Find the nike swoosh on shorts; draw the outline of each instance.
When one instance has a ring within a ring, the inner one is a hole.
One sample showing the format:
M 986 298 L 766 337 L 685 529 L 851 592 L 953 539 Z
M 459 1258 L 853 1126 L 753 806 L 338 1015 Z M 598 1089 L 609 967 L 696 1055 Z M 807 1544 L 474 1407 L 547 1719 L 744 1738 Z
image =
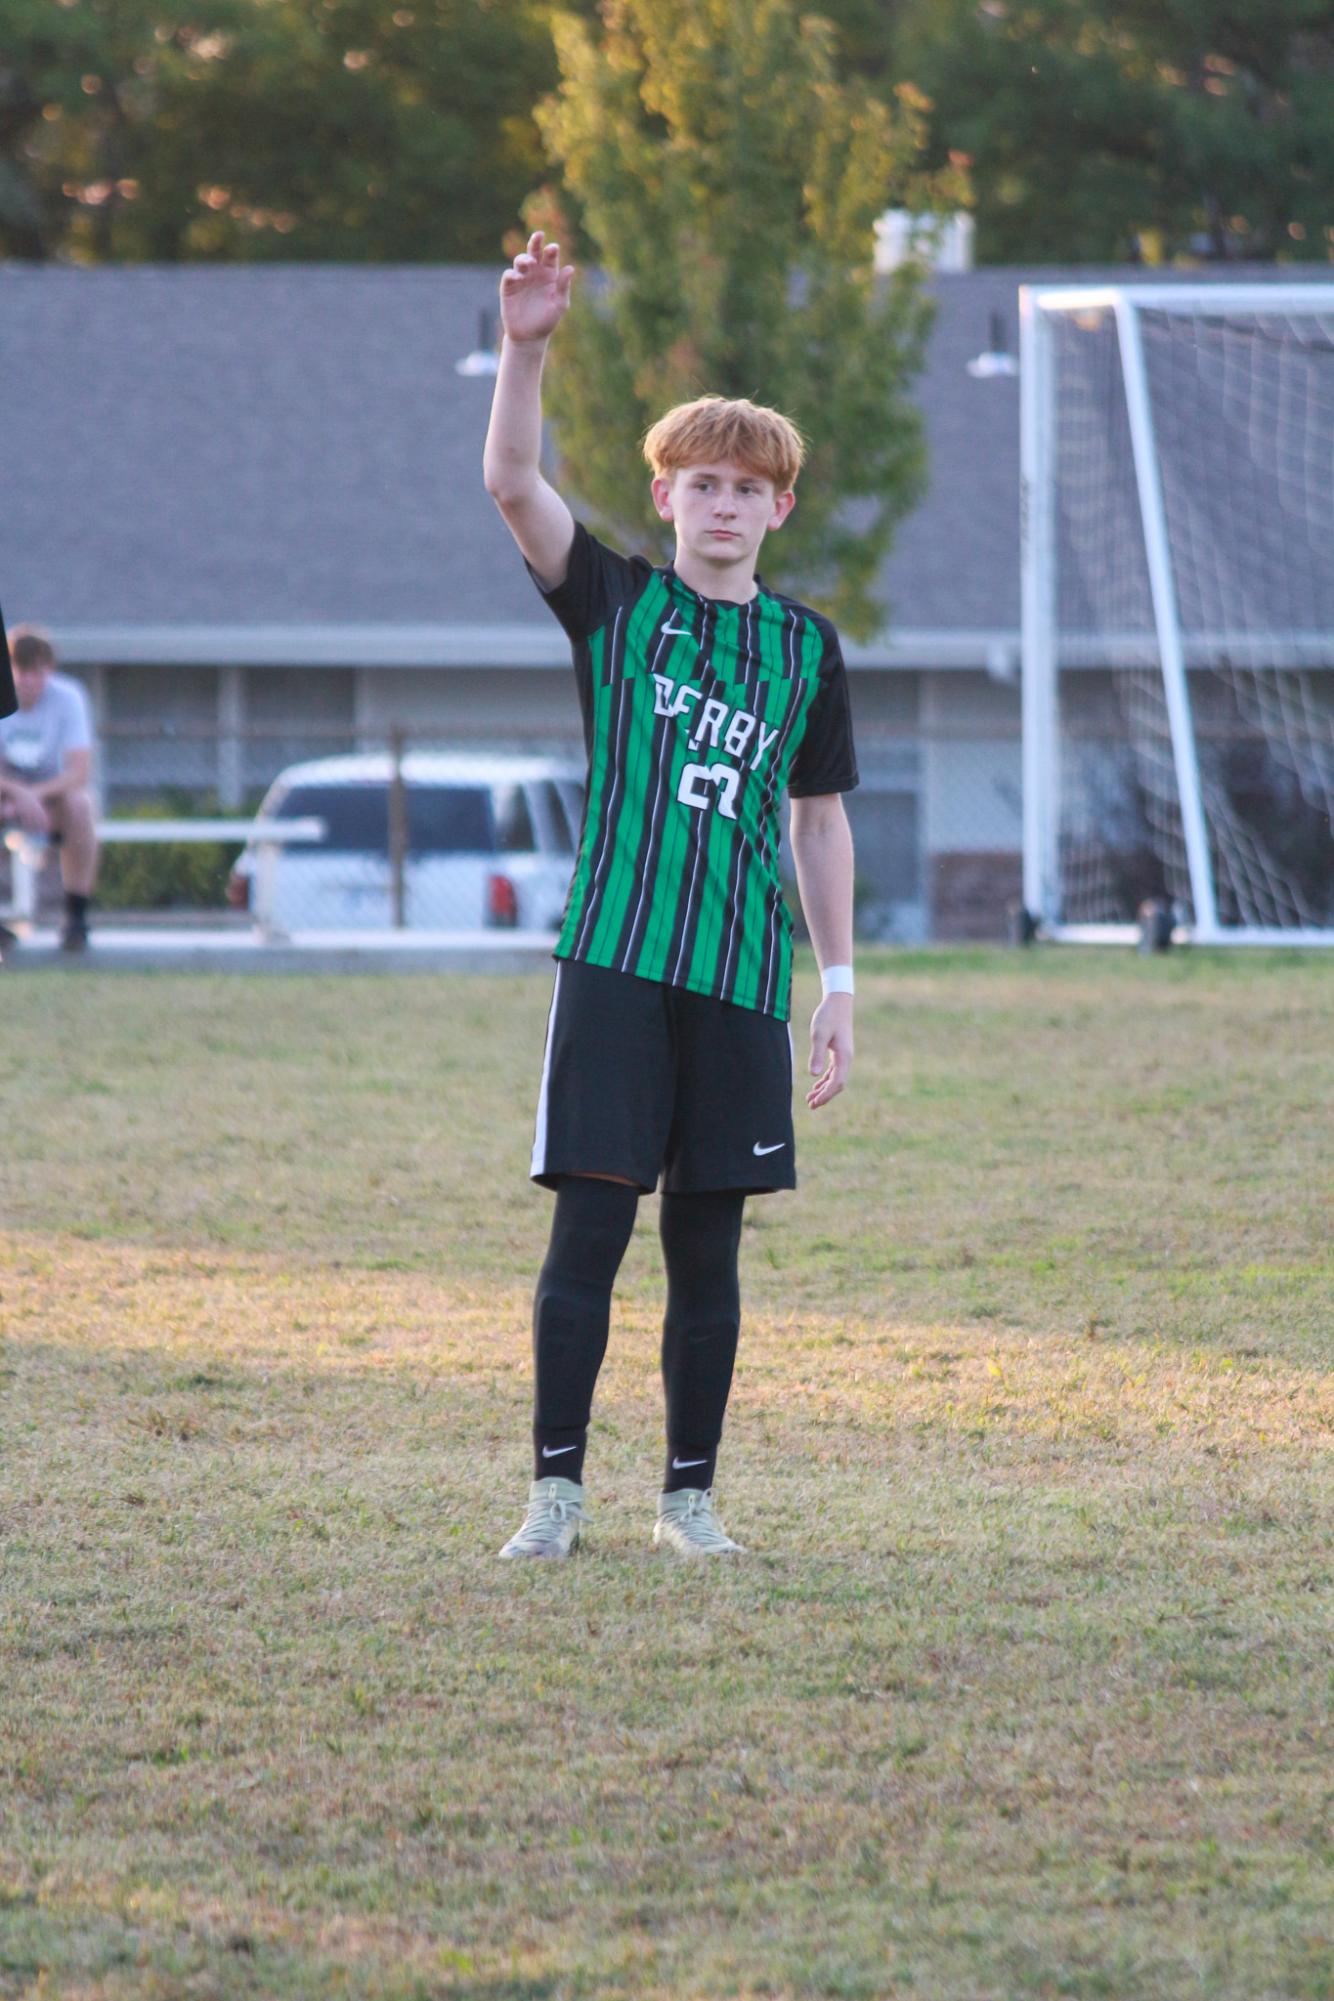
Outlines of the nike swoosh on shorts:
M 763 1156 L 782 1149 L 787 1143 L 779 1142 L 772 1145 L 765 1146 L 755 1143 L 752 1148 L 754 1156 Z

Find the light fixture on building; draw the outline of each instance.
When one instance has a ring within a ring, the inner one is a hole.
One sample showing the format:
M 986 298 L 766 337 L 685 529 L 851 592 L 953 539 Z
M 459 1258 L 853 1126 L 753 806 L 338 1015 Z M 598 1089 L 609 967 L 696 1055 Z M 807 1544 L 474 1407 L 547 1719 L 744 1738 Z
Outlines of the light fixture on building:
M 988 379 L 1018 376 L 1020 366 L 1015 356 L 1007 350 L 1004 320 L 1000 313 L 993 311 L 990 315 L 988 348 L 966 363 L 968 375 L 976 379 Z
M 494 316 L 488 309 L 479 313 L 477 346 L 468 354 L 455 363 L 455 372 L 462 376 L 475 377 L 495 376 L 498 370 L 499 360 L 495 339 Z

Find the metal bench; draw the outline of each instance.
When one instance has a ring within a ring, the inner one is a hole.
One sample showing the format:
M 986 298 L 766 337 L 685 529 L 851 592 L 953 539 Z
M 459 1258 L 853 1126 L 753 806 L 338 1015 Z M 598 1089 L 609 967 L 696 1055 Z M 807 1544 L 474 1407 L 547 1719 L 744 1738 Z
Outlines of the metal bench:
M 285 820 L 267 819 L 261 825 L 253 818 L 102 820 L 95 825 L 99 844 L 232 841 L 253 843 L 258 859 L 256 908 L 260 913 L 272 907 L 271 878 L 279 849 L 291 841 L 322 841 L 327 835 L 326 822 L 317 816 Z M 53 844 L 47 838 L 10 825 L 3 832 L 4 847 L 9 851 L 11 883 L 9 909 L 0 912 L 6 924 L 21 935 L 31 931 L 36 918 L 39 875 Z M 255 929 L 263 939 L 277 935 L 258 918 Z

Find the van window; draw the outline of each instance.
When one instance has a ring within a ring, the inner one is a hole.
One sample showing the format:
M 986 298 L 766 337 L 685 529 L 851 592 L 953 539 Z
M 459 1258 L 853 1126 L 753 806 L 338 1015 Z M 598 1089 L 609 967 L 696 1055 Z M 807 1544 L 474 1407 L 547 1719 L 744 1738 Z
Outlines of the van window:
M 389 854 L 388 786 L 378 783 L 346 785 L 295 785 L 280 799 L 275 812 L 279 819 L 317 817 L 325 821 L 328 835 L 323 843 L 294 842 L 287 844 L 293 851 L 368 854 L 384 858 Z M 489 787 L 407 786 L 408 850 L 415 855 L 459 853 L 493 853 L 496 846 Z
M 463 853 L 493 853 L 497 847 L 489 788 L 480 787 L 410 785 L 407 790 L 409 850 L 416 855 Z
M 293 841 L 284 845 L 291 852 L 367 852 L 388 855 L 387 788 L 377 785 L 297 785 L 288 790 L 278 803 L 274 817 L 280 819 L 319 818 L 326 823 L 326 839 L 321 842 Z
M 548 780 L 541 783 L 539 789 L 542 812 L 549 830 L 552 852 L 560 854 L 569 854 L 573 852 L 573 842 L 559 791 L 555 783 Z
M 496 787 L 497 845 L 499 851 L 505 853 L 526 853 L 535 851 L 536 845 L 531 817 L 524 788 L 519 785 L 504 784 Z

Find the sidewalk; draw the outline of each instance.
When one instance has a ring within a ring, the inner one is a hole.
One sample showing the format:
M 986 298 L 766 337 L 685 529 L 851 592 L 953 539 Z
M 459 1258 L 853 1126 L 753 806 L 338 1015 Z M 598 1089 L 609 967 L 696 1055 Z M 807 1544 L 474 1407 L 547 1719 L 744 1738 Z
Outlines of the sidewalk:
M 549 962 L 556 934 L 547 932 L 480 930 L 457 931 L 309 932 L 267 943 L 250 927 L 235 930 L 201 925 L 127 926 L 95 923 L 88 948 L 78 954 L 61 951 L 57 929 L 37 929 L 3 955 L 3 970 L 119 971 L 360 972 L 450 971 L 507 972 L 541 967 Z

